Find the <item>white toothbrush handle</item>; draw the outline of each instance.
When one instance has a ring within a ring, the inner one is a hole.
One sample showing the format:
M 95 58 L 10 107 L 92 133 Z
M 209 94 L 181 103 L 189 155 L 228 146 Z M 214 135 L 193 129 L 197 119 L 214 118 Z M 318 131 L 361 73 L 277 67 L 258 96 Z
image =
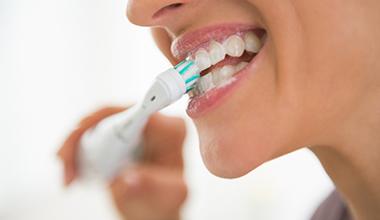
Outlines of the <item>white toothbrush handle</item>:
M 140 106 L 134 106 L 132 108 L 104 119 L 96 126 L 86 132 L 82 137 L 79 144 L 80 144 L 78 158 L 80 177 L 82 180 L 101 179 L 111 179 L 116 175 L 121 168 L 136 161 L 138 155 L 138 151 L 142 151 L 141 147 L 143 135 L 143 131 L 149 116 L 144 114 L 139 110 Z
M 191 87 L 199 76 L 198 69 L 193 62 L 187 61 L 178 66 L 179 70 L 171 68 L 157 76 L 141 103 L 124 112 L 114 115 L 103 120 L 95 127 L 84 134 L 81 139 L 78 160 L 81 179 L 112 179 L 122 167 L 134 162 L 136 159 L 136 152 L 142 144 L 143 131 L 149 116 L 181 98 Z M 187 80 L 183 79 L 184 75 L 191 77 Z

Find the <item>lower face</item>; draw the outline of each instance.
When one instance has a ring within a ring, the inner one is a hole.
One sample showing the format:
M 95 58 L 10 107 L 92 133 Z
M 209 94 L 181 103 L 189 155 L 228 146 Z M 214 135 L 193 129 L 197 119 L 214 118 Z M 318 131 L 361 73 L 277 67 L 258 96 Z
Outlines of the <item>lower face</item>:
M 363 90 L 365 76 L 358 76 L 357 72 L 365 63 L 361 61 L 365 51 L 351 43 L 370 39 L 357 30 L 356 22 L 349 26 L 345 24 L 351 20 L 359 20 L 360 14 L 355 19 L 351 12 L 354 1 L 350 3 L 340 0 L 322 0 L 316 1 L 294 0 L 284 0 L 280 2 L 260 1 L 209 0 L 198 2 L 195 9 L 200 13 L 207 9 L 208 16 L 197 16 L 192 25 L 188 27 L 189 32 L 200 28 L 217 27 L 209 28 L 210 32 L 236 26 L 236 33 L 231 33 L 219 39 L 212 39 L 206 44 L 192 51 L 191 56 L 197 56 L 201 65 L 209 66 L 205 52 L 212 56 L 211 42 L 215 41 L 224 47 L 231 36 L 237 36 L 244 41 L 246 33 L 251 32 L 257 35 L 259 50 L 234 53 L 233 49 L 239 50 L 239 41 L 231 43 L 230 47 L 232 55 L 226 54 L 223 59 L 202 73 L 209 81 L 199 85 L 192 96 L 188 109 L 188 113 L 195 123 L 199 133 L 202 157 L 209 170 L 216 175 L 231 178 L 241 176 L 272 159 L 305 146 L 323 143 L 331 130 L 336 129 L 341 120 L 348 116 L 348 112 Z M 226 65 L 225 78 L 218 76 Z M 347 63 L 356 64 L 347 67 Z M 250 25 L 252 29 L 247 29 Z

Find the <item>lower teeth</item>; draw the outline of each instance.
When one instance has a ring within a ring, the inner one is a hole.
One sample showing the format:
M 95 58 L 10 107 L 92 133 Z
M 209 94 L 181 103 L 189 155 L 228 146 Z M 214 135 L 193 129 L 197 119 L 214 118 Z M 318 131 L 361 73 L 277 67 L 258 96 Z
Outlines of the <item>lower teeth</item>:
M 233 80 L 233 76 L 240 71 L 249 64 L 247 63 L 249 62 L 240 62 L 239 64 L 235 65 L 227 65 L 220 68 L 215 69 L 211 72 L 201 77 L 198 81 L 190 96 L 197 96 L 202 94 L 214 88 L 219 87 L 220 87 L 227 84 Z

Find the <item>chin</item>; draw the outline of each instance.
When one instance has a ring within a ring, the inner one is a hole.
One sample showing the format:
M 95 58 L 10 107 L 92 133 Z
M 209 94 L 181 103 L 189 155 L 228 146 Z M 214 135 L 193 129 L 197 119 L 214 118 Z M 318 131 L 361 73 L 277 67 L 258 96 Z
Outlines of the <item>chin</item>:
M 251 110 L 248 112 L 240 111 L 240 114 L 230 114 L 237 111 L 229 108 L 232 106 L 223 106 L 212 114 L 194 120 L 199 135 L 200 149 L 203 161 L 209 171 L 217 176 L 225 178 L 237 178 L 243 176 L 267 162 L 281 156 L 300 148 L 304 142 L 300 139 L 303 133 L 296 129 L 299 125 L 289 123 L 294 119 L 282 120 L 278 119 L 284 117 L 275 117 L 273 112 L 267 113 Z
M 258 167 L 264 163 L 276 157 L 275 151 L 280 147 L 273 145 L 272 141 L 268 141 L 263 138 L 259 138 L 260 134 L 254 135 L 250 134 L 249 138 L 242 138 L 241 133 L 237 136 L 229 134 L 229 132 L 221 131 L 217 131 L 218 128 L 206 131 L 201 128 L 199 129 L 200 145 L 200 149 L 203 161 L 209 171 L 216 176 L 224 178 L 237 178 L 245 175 Z

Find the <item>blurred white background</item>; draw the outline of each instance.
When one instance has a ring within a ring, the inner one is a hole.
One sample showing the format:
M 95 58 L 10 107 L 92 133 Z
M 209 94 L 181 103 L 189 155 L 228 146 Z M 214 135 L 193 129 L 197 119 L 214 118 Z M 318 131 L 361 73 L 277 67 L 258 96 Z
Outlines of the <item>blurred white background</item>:
M 106 1 L 94 0 L 0 0 L 0 192 L 0 220 L 100 219 L 118 219 L 106 190 L 101 187 L 88 187 L 78 184 L 68 189 L 63 188 L 61 182 L 61 165 L 57 159 L 55 153 L 67 134 L 81 117 L 103 105 L 129 103 L 139 98 L 147 87 L 158 69 L 165 69 L 169 64 L 155 47 L 147 29 L 130 25 L 124 15 L 125 0 Z M 225 180 L 212 176 L 205 168 L 200 157 L 195 129 L 184 112 L 186 99 L 164 110 L 167 114 L 180 115 L 186 118 L 189 132 L 185 148 L 186 174 L 191 193 L 183 211 L 183 218 L 187 220 L 232 219 L 246 220 L 251 219 L 265 220 L 270 219 L 308 219 L 318 204 L 334 187 L 310 151 L 302 150 L 268 163 L 244 177 L 236 180 Z

